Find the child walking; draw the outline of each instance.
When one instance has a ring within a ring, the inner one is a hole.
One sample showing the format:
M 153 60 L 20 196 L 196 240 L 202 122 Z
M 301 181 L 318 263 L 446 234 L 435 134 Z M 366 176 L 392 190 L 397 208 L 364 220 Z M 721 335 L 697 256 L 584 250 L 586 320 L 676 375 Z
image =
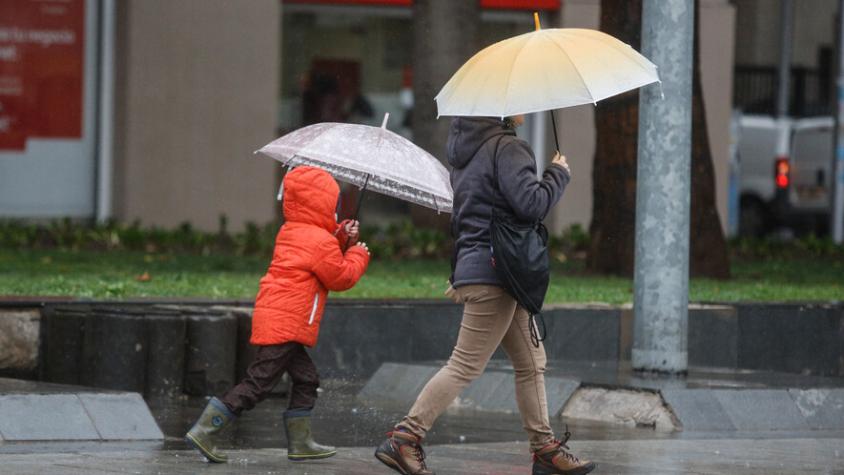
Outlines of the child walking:
M 251 343 L 259 347 L 244 379 L 221 398 L 213 397 L 186 436 L 186 440 L 212 462 L 224 463 L 228 458 L 217 449 L 217 435 L 244 411 L 249 410 L 266 397 L 282 375 L 287 371 L 292 382 L 288 410 L 283 414 L 288 443 L 288 459 L 305 460 L 331 457 L 337 452 L 334 448 L 316 443 L 311 436 L 310 414 L 316 402 L 319 379 L 316 368 L 304 347 L 313 347 L 316 343 L 328 291 L 340 291 L 352 288 L 363 275 L 369 262 L 369 252 L 365 243 L 357 243 L 358 223 L 349 221 L 338 224 L 334 215 L 339 195 L 339 186 L 327 172 L 319 168 L 303 166 L 290 171 L 284 179 L 283 208 L 285 223 L 277 235 L 273 258 L 266 275 L 262 278 L 253 313 Z

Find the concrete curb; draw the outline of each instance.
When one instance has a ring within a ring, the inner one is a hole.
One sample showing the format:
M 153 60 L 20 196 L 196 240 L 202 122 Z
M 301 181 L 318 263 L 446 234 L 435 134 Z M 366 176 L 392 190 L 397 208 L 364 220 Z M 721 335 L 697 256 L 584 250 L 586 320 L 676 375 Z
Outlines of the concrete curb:
M 738 304 L 734 305 L 690 305 L 688 344 L 690 366 L 755 369 L 844 377 L 844 307 L 840 304 Z M 462 307 L 447 301 L 373 301 L 333 299 L 329 302 L 317 347 L 310 352 L 323 376 L 367 380 L 385 361 L 405 363 L 448 359 L 458 333 Z M 185 363 L 185 377 L 165 388 L 139 387 L 137 380 L 116 388 L 143 391 L 148 395 L 181 390 L 204 393 L 229 384 L 243 375 L 255 349 L 249 345 L 251 307 L 191 300 L 192 305 L 168 305 L 188 317 L 185 346 L 176 340 L 154 344 L 167 348 L 176 363 L 181 350 Z M 119 306 L 148 313 L 148 325 L 153 325 L 154 300 L 122 302 L 18 302 L 0 302 L 0 319 L 14 319 L 13 314 L 39 312 L 42 316 L 27 321 L 40 327 L 40 342 L 24 339 L 24 354 L 38 354 L 38 369 L 0 367 L 0 375 L 20 375 L 23 370 L 50 381 L 70 384 L 89 383 L 85 358 L 97 352 L 88 335 L 94 332 L 93 308 Z M 633 312 L 630 306 L 582 305 L 553 305 L 544 312 L 548 335 L 545 345 L 548 360 L 575 362 L 629 361 L 633 338 Z M 210 368 L 200 360 L 216 351 L 213 359 L 218 367 Z M 154 356 L 147 355 L 147 382 L 153 373 Z M 145 349 L 154 343 L 152 329 L 148 341 L 138 341 Z M 505 359 L 501 349 L 493 357 Z M 235 325 L 221 322 L 234 318 Z M 166 376 L 171 379 L 180 377 L 176 373 Z
M 45 385 L 42 391 L 35 387 L 34 392 L 26 393 L 20 392 L 0 393 L 0 438 L 6 442 L 19 441 L 68 441 L 91 440 L 107 441 L 128 440 L 163 440 L 164 436 L 139 393 L 105 393 L 87 392 L 71 386 Z M 0 379 L 0 391 L 5 385 L 4 380 Z
M 731 389 L 715 388 L 669 388 L 655 389 L 653 385 L 599 385 L 570 378 L 551 376 L 545 378 L 549 412 L 554 417 L 610 422 L 628 425 L 651 427 L 657 430 L 718 431 L 743 431 L 750 432 L 773 431 L 844 430 L 844 388 L 761 388 L 750 386 Z M 441 367 L 437 364 L 410 364 L 384 363 L 362 389 L 357 397 L 365 402 L 405 410 L 410 408 L 424 385 Z M 469 411 L 505 414 L 517 413 L 512 370 L 488 369 L 465 390 L 449 408 L 451 412 Z
M 440 368 L 440 366 L 385 363 L 379 369 L 359 392 L 358 398 L 367 403 L 403 410 L 409 409 L 426 383 Z M 500 371 L 486 371 L 468 386 L 448 409 L 451 413 L 470 412 L 485 412 L 514 414 L 518 413 L 512 374 Z M 563 407 L 579 385 L 578 381 L 555 377 L 546 377 L 547 402 L 550 413 L 556 414 L 562 411 Z

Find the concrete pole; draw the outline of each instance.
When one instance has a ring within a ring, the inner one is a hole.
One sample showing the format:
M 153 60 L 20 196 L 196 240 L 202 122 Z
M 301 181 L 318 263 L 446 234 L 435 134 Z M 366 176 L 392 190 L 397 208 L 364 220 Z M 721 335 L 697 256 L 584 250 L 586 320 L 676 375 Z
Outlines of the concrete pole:
M 788 116 L 789 110 L 790 75 L 793 37 L 793 0 L 781 0 L 781 23 L 780 54 L 778 70 L 778 85 L 776 111 L 778 117 L 783 118 Z
M 687 342 L 691 148 L 694 0 L 644 0 L 642 22 L 642 53 L 658 66 L 662 84 L 642 88 L 640 95 L 635 246 L 634 305 L 634 344 L 632 352 L 633 368 L 639 370 L 678 373 L 687 371 Z
M 844 240 L 844 0 L 839 0 L 837 37 L 838 55 L 837 99 L 836 134 L 833 162 L 833 171 L 831 221 L 831 227 L 834 243 L 841 244 Z

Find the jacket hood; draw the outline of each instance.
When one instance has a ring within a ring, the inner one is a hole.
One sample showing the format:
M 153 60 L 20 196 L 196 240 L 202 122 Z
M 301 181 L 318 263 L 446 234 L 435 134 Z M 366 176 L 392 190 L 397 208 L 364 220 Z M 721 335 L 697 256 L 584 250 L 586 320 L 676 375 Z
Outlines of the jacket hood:
M 471 160 L 486 141 L 498 135 L 510 135 L 515 136 L 515 131 L 506 127 L 501 119 L 488 117 L 458 117 L 452 120 L 447 143 L 447 156 L 449 164 L 458 169 L 464 168 Z
M 323 169 L 309 166 L 302 166 L 289 171 L 284 178 L 283 201 L 283 209 L 285 221 L 314 225 L 332 232 L 336 229 L 335 211 L 339 195 L 339 186 L 331 175 Z

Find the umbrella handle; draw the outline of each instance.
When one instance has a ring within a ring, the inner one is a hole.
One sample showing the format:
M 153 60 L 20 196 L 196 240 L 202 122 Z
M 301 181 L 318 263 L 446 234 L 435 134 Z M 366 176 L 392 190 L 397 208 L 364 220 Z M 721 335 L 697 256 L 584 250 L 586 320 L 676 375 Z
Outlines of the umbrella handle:
M 357 219 L 362 205 L 363 197 L 365 192 L 371 175 L 367 174 L 365 181 L 360 193 L 357 205 L 353 219 L 355 222 Z
M 551 117 L 552 125 L 556 147 L 556 151 L 559 152 L 560 150 L 558 135 L 555 118 L 553 110 L 549 110 Z M 541 25 L 538 11 L 534 13 L 535 30 L 537 31 L 541 30 Z
M 361 208 L 364 195 L 371 175 L 367 173 L 366 179 L 360 193 L 358 201 L 354 215 L 351 221 L 357 221 L 359 213 Z M 348 248 L 351 238 L 349 235 L 345 244 L 344 248 Z
M 556 124 L 555 117 L 553 110 L 550 110 L 549 112 L 551 116 L 552 126 L 555 142 L 556 147 L 556 151 L 559 152 L 560 150 L 557 128 Z

